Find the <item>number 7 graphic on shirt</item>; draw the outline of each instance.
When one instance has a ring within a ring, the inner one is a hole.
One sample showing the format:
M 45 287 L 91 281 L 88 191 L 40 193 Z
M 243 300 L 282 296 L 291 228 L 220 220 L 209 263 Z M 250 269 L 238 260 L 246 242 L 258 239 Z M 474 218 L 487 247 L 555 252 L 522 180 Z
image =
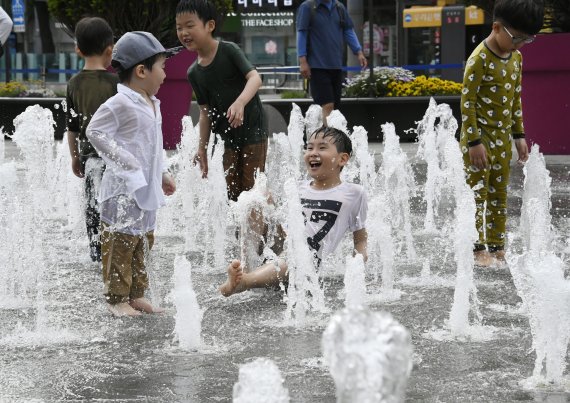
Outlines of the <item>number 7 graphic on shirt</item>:
M 331 200 L 319 200 L 301 199 L 301 203 L 304 207 L 313 210 L 311 211 L 310 222 L 316 222 L 325 221 L 323 227 L 312 237 L 308 237 L 307 241 L 310 247 L 318 252 L 321 247 L 320 242 L 324 239 L 331 229 L 336 221 L 338 214 L 342 205 L 342 202 Z

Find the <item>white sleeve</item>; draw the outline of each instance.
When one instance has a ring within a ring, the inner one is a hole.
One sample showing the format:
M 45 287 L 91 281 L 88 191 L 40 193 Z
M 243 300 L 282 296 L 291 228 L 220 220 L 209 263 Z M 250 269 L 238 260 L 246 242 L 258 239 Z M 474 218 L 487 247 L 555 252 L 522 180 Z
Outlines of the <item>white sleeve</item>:
M 102 104 L 93 116 L 87 128 L 86 133 L 89 140 L 104 161 L 108 169 L 111 169 L 116 176 L 124 180 L 128 192 L 132 193 L 138 189 L 147 185 L 141 166 L 135 157 L 127 150 L 123 147 L 120 147 L 115 140 L 119 124 L 114 112 L 107 105 Z
M 1 6 L 0 8 L 0 45 L 3 45 L 7 40 L 11 32 L 13 27 L 13 23 L 10 17 L 9 16 Z
M 353 214 L 351 218 L 350 229 L 351 232 L 354 232 L 364 228 L 366 228 L 367 208 L 367 197 L 365 192 L 362 188 L 360 192 L 360 197 L 357 198 L 353 207 Z

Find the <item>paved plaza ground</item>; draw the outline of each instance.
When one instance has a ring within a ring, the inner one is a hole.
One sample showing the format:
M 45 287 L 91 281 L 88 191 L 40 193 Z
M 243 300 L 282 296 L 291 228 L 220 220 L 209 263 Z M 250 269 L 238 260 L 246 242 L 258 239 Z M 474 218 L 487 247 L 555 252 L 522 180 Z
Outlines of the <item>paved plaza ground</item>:
M 42 306 L 35 305 L 0 309 L 0 401 L 12 402 L 97 401 L 128 402 L 230 402 L 240 366 L 259 357 L 271 358 L 281 371 L 292 402 L 335 402 L 334 382 L 322 360 L 321 337 L 329 316 L 316 316 L 306 328 L 298 329 L 284 325 L 285 297 L 278 291 L 247 292 L 227 299 L 219 295 L 217 287 L 225 278 L 225 267 L 215 267 L 212 256 L 186 251 L 183 237 L 177 233 L 158 235 L 151 269 L 152 297 L 167 309 L 164 314 L 118 319 L 108 314 L 103 301 L 100 268 L 89 260 L 86 239 L 73 239 L 61 222 L 52 220 L 42 239 L 46 259 L 41 284 Z M 497 328 L 489 341 L 436 340 L 428 335 L 445 326 L 453 299 L 455 268 L 449 239 L 422 235 L 425 208 L 421 199 L 426 167 L 415 156 L 417 144 L 401 144 L 411 161 L 419 193 L 413 201 L 412 223 L 415 244 L 420 257 L 431 257 L 431 270 L 445 281 L 435 285 L 415 285 L 406 279 L 419 277 L 423 260 L 410 261 L 400 255 L 395 266 L 396 287 L 402 291 L 401 299 L 390 303 L 372 302 L 369 308 L 389 312 L 411 332 L 414 351 L 412 373 L 408 384 L 407 402 L 500 402 L 527 401 L 560 403 L 570 401 L 570 388 L 565 392 L 550 389 L 526 390 L 519 383 L 532 374 L 535 356 L 531 349 L 532 336 L 508 267 L 474 270 L 483 324 Z M 203 313 L 202 330 L 203 346 L 195 351 L 181 351 L 174 340 L 175 308 L 167 297 L 172 289 L 173 260 L 178 255 L 186 256 L 192 263 L 194 288 Z M 570 251 L 570 156 L 545 156 L 552 180 L 552 221 L 557 233 L 556 242 L 567 248 L 560 251 L 567 268 Z M 513 166 L 509 195 L 509 233 L 515 233 L 518 227 L 524 176 L 521 167 Z M 334 312 L 343 307 L 343 277 L 340 269 L 323 277 L 327 308 Z M 7 141 L 5 160 L 16 160 L 20 181 L 13 191 L 21 192 L 24 168 L 15 145 Z M 379 293 L 379 283 L 368 277 L 368 295 Z M 369 144 L 379 165 L 382 144 Z M 237 255 L 237 245 L 231 241 L 224 259 Z M 40 328 L 44 334 L 33 334 Z

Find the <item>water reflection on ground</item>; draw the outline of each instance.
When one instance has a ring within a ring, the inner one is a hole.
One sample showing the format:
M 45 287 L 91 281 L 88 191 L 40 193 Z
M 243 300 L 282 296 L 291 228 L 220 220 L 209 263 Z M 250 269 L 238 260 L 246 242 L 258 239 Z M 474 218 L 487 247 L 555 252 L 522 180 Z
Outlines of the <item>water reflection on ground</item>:
M 152 276 L 155 283 L 153 298 L 165 301 L 166 313 L 135 318 L 115 319 L 106 311 L 101 298 L 101 276 L 98 266 L 90 262 L 84 240 L 74 240 L 54 222 L 53 230 L 43 246 L 50 251 L 42 286 L 45 309 L 42 331 L 37 335 L 37 312 L 33 304 L 0 310 L 0 401 L 76 401 L 80 400 L 230 402 L 240 365 L 261 356 L 271 358 L 279 367 L 293 402 L 335 402 L 333 381 L 322 362 L 321 335 L 327 323 L 327 316 L 315 318 L 305 330 L 283 326 L 283 316 L 286 305 L 280 292 L 271 291 L 249 292 L 226 299 L 218 294 L 217 287 L 225 278 L 225 268 L 205 267 L 202 257 L 197 254 L 186 254 L 194 267 L 193 282 L 204 316 L 202 324 L 203 347 L 193 352 L 179 351 L 174 340 L 174 309 L 167 297 L 173 286 L 171 282 L 174 257 L 184 251 L 184 240 L 174 236 L 158 237 Z M 398 281 L 404 277 L 418 277 L 422 268 L 421 261 L 409 262 L 401 258 L 396 263 L 396 286 L 404 292 L 400 300 L 384 304 L 374 303 L 372 309 L 388 311 L 411 332 L 414 348 L 414 366 L 408 386 L 407 401 L 533 401 L 556 402 L 570 401 L 570 393 L 524 390 L 519 382 L 532 374 L 535 354 L 530 350 L 532 340 L 527 320 L 522 314 L 520 303 L 508 268 L 476 269 L 475 276 L 484 324 L 498 328 L 490 342 L 440 341 L 425 334 L 443 327 L 448 318 L 453 298 L 453 286 L 419 287 Z M 552 212 L 554 225 L 568 238 L 570 224 L 570 208 L 568 204 L 570 163 L 548 163 L 552 178 Z M 437 241 L 414 233 L 418 256 L 433 255 L 432 273 L 453 280 L 455 265 L 452 258 L 438 247 Z M 514 168 L 512 174 L 509 204 L 509 232 L 516 229 L 521 203 L 522 169 Z M 329 273 L 323 280 L 327 305 L 334 311 L 343 307 L 341 274 Z M 419 196 L 414 203 L 414 228 L 421 228 L 423 221 Z M 414 165 L 417 184 L 425 180 L 421 165 Z M 370 277 L 369 294 L 379 289 Z

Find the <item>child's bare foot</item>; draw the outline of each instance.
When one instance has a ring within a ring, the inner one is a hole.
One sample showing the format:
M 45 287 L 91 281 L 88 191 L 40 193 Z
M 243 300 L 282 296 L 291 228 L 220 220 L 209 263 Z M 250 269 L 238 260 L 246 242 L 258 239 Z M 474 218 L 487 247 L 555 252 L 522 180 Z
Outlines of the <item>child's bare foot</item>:
M 134 299 L 129 301 L 129 304 L 133 309 L 147 313 L 160 313 L 164 312 L 164 309 L 159 307 L 153 307 L 151 303 L 146 298 L 142 297 L 140 298 Z
M 495 259 L 500 263 L 506 263 L 505 254 L 505 250 L 496 250 L 496 251 L 491 253 L 491 256 Z
M 493 256 L 486 250 L 480 250 L 482 251 L 478 251 L 474 252 L 474 261 L 475 265 L 483 267 L 489 267 L 495 264 L 496 262 Z
M 132 307 L 126 302 L 122 302 L 124 303 L 112 304 L 108 304 L 108 309 L 113 315 L 118 317 L 123 316 L 138 316 L 143 315 Z
M 238 260 L 233 260 L 228 267 L 227 271 L 228 273 L 228 277 L 225 283 L 218 288 L 223 296 L 227 297 L 237 292 L 240 292 L 240 287 L 243 274 L 243 271 L 241 267 L 241 262 Z

